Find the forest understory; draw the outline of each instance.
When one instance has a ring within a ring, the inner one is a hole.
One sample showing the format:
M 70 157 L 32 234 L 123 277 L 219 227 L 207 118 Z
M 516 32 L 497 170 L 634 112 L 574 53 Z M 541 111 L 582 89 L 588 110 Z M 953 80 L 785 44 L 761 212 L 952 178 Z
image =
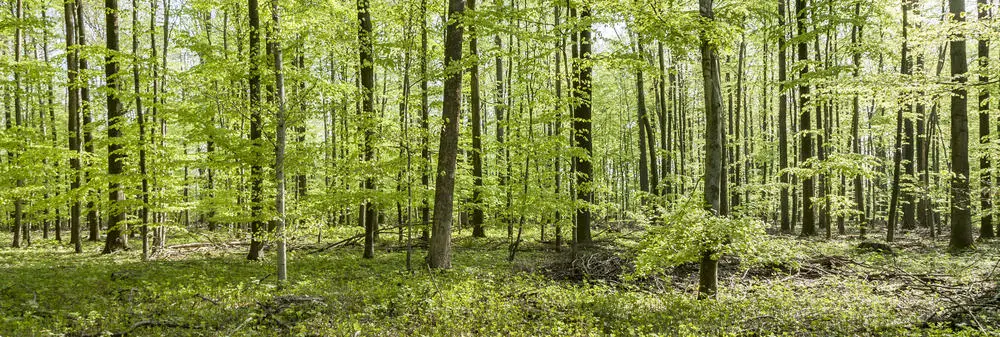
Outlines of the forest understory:
M 86 242 L 84 254 L 74 254 L 71 246 L 44 239 L 27 249 L 1 249 L 0 261 L 0 336 L 264 336 L 583 335 L 994 335 L 1000 332 L 1000 245 L 993 241 L 978 242 L 973 250 L 955 256 L 944 252 L 947 241 L 918 232 L 904 233 L 891 247 L 852 237 L 829 240 L 771 235 L 756 242 L 759 254 L 752 261 L 723 256 L 719 268 L 720 291 L 715 299 L 697 300 L 698 264 L 685 264 L 648 276 L 635 273 L 635 232 L 603 231 L 593 247 L 574 252 L 568 246 L 556 253 L 551 241 L 539 242 L 537 232 L 529 230 L 514 262 L 507 262 L 510 242 L 498 231 L 488 239 L 474 238 L 461 231 L 455 239 L 454 269 L 430 272 L 421 261 L 426 252 L 419 240 L 413 240 L 413 271 L 406 271 L 406 241 L 399 242 L 395 232 L 383 234 L 376 259 L 362 259 L 360 242 L 352 239 L 362 228 L 329 229 L 321 245 L 308 236 L 291 241 L 289 269 L 294 277 L 280 286 L 273 275 L 273 260 L 246 261 L 244 233 L 202 232 L 172 233 L 171 242 L 144 262 L 136 249 L 100 256 L 100 243 Z

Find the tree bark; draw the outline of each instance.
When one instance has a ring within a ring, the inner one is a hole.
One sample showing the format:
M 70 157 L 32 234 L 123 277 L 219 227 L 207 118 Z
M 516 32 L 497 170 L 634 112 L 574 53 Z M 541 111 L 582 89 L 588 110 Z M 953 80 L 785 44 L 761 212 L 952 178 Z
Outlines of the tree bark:
M 119 62 L 115 56 L 119 51 L 118 0 L 105 0 L 105 13 L 106 45 L 111 54 L 105 58 L 105 79 L 108 90 L 107 98 L 108 138 L 108 159 L 109 191 L 108 230 L 102 254 L 107 254 L 128 248 L 124 234 L 127 230 L 125 223 L 125 193 L 123 186 L 117 176 L 124 174 L 124 162 L 125 158 L 122 129 L 125 125 L 125 118 L 119 95 L 120 88 L 118 75 L 119 69 Z
M 265 226 L 262 220 L 263 186 L 263 169 L 262 165 L 263 155 L 262 133 L 263 123 L 261 107 L 261 80 L 259 55 L 260 51 L 260 25 L 258 0 L 248 0 L 248 18 L 250 27 L 248 52 L 249 66 L 249 82 L 250 130 L 250 138 L 253 148 L 253 158 L 250 177 L 251 183 L 251 241 L 247 258 L 254 261 L 259 260 L 263 249 L 263 237 Z
M 472 201 L 473 205 L 473 211 L 471 222 L 474 237 L 486 237 L 484 226 L 484 207 L 482 197 L 483 182 L 482 139 L 482 127 L 478 49 L 478 41 L 474 24 L 468 26 L 469 36 L 469 50 L 471 58 L 475 62 L 470 69 L 470 109 L 472 129 L 472 148 L 471 158 L 473 169 L 474 188 Z M 476 0 L 468 0 L 468 8 L 470 12 L 476 12 Z
M 980 156 L 980 169 L 981 173 L 980 200 L 981 213 L 980 238 L 991 238 L 995 236 L 992 220 L 992 189 L 989 153 L 984 151 Z M 979 124 L 979 135 L 981 144 L 989 144 L 991 140 L 990 135 L 991 131 L 989 114 L 990 106 L 990 90 L 981 85 L 978 98 Z M 979 82 L 984 85 L 989 82 L 989 76 L 985 75 L 989 65 L 989 41 L 986 37 L 978 40 Z M 979 8 L 978 17 L 980 21 L 986 22 L 990 21 L 990 8 L 987 0 L 977 0 Z
M 445 77 L 442 117 L 444 121 L 441 131 L 435 189 L 434 223 L 428 253 L 428 263 L 431 268 L 440 269 L 451 269 L 451 228 L 453 217 L 454 188 L 457 159 L 462 87 L 462 49 L 463 31 L 462 22 L 465 4 L 463 0 L 449 0 L 445 45 Z
M 374 95 L 375 85 L 373 44 L 375 39 L 372 30 L 370 7 L 370 0 L 357 0 L 357 14 L 359 25 L 359 37 L 360 46 L 359 50 L 360 76 L 362 95 L 361 109 L 360 113 L 364 131 L 363 148 L 363 154 L 364 162 L 369 163 L 374 162 L 374 150 L 373 146 L 374 140 Z M 364 215 L 360 219 L 365 230 L 364 250 L 363 258 L 374 258 L 374 246 L 377 234 L 378 212 L 376 205 L 371 199 L 366 199 L 361 206 Z M 369 172 L 364 179 L 364 187 L 367 192 L 375 192 L 375 179 Z
M 953 175 L 951 181 L 951 232 L 949 246 L 952 251 L 960 251 L 971 247 L 973 241 L 971 221 L 969 176 L 970 172 L 969 164 L 967 98 L 966 80 L 965 76 L 968 70 L 966 55 L 966 44 L 965 37 L 958 33 L 950 39 L 951 75 L 957 85 L 953 88 L 950 100 L 951 126 L 951 158 Z M 949 0 L 949 9 L 953 19 L 960 23 L 965 21 L 965 2 L 961 0 Z
M 808 161 L 813 158 L 813 141 L 811 131 L 811 113 L 808 108 L 810 88 L 808 83 L 804 82 L 799 85 L 800 141 L 799 154 L 800 166 L 809 167 Z M 801 177 L 802 183 L 802 236 L 813 236 L 817 234 L 812 199 L 814 195 L 814 181 L 811 173 Z M 807 17 L 807 0 L 796 0 L 797 22 L 797 30 L 800 37 L 807 35 L 806 23 Z M 808 62 L 808 46 L 805 39 L 800 39 L 797 48 L 797 56 L 800 63 Z M 809 71 L 809 67 L 803 64 L 800 73 L 800 79 L 805 78 Z
M 701 32 L 701 62 L 705 97 L 704 106 L 706 116 L 705 145 L 706 160 L 705 165 L 704 181 L 705 185 L 704 196 L 705 207 L 716 216 L 721 216 L 723 198 L 722 191 L 724 164 L 723 158 L 725 151 L 723 140 L 723 116 L 722 97 L 720 85 L 717 46 L 713 43 L 706 29 Z M 712 297 L 716 294 L 718 261 L 714 251 L 709 250 L 702 252 L 699 274 L 699 298 Z M 713 0 L 700 0 L 700 15 L 710 23 L 714 23 Z
M 276 187 L 275 204 L 277 215 L 275 219 L 275 230 L 277 238 L 277 253 L 276 274 L 279 282 L 287 281 L 287 263 L 285 229 L 286 223 L 285 196 L 286 192 L 285 171 L 285 153 L 287 140 L 285 95 L 283 67 L 283 53 L 280 41 L 281 35 L 280 8 L 277 0 L 271 0 L 272 32 L 271 43 L 274 47 L 273 59 L 275 76 L 275 99 L 277 104 L 276 123 L 275 167 L 274 165 Z
M 577 104 L 574 109 L 574 119 L 573 124 L 575 145 L 581 149 L 584 155 L 574 156 L 574 165 L 576 172 L 576 189 L 577 199 L 581 205 L 577 208 L 576 233 L 576 244 L 585 246 L 592 244 L 591 225 L 591 206 L 594 201 L 593 171 L 592 160 L 593 147 L 592 136 L 592 69 L 590 11 L 589 7 L 583 7 L 579 12 L 579 20 L 584 23 L 579 39 L 579 58 L 577 62 L 574 86 L 575 100 Z

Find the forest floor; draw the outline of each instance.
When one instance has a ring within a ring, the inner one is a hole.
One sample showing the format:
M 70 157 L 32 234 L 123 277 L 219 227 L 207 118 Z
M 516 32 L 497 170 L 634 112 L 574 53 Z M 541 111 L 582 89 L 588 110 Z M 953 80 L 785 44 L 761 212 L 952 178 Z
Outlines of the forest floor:
M 83 254 L 73 254 L 71 246 L 39 239 L 28 249 L 0 248 L 0 336 L 314 336 L 509 335 L 526 336 L 557 335 L 923 335 L 995 335 L 1000 333 L 1000 244 L 981 241 L 973 251 L 957 255 L 946 254 L 947 237 L 932 240 L 910 233 L 892 245 L 892 252 L 859 248 L 860 239 L 829 240 L 769 236 L 761 247 L 783 247 L 776 251 L 764 251 L 752 262 L 726 257 L 720 263 L 720 291 L 716 299 L 696 300 L 697 265 L 683 265 L 652 276 L 633 276 L 634 239 L 604 235 L 596 248 L 575 254 L 537 241 L 537 232 L 527 232 L 514 262 L 507 262 L 509 251 L 505 233 L 491 231 L 492 239 L 474 239 L 462 232 L 455 240 L 453 270 L 430 273 L 422 262 L 426 252 L 418 246 L 413 253 L 413 273 L 406 270 L 406 246 L 385 234 L 374 259 L 361 259 L 361 248 L 351 240 L 332 248 L 330 244 L 357 234 L 358 228 L 340 228 L 327 233 L 324 245 L 293 243 L 289 263 L 289 283 L 276 285 L 273 260 L 251 263 L 244 259 L 246 246 L 224 233 L 171 233 L 171 243 L 147 262 L 141 261 L 140 248 L 102 257 L 99 243 L 87 242 Z M 9 232 L 0 238 L 9 243 Z

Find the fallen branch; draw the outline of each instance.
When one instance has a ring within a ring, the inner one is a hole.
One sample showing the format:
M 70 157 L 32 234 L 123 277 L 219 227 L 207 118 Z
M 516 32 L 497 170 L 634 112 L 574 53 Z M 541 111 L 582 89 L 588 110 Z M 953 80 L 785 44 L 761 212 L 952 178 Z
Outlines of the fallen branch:
M 94 333 L 83 333 L 81 332 L 68 334 L 69 336 L 82 337 L 113 336 L 111 337 L 123 337 L 128 336 L 138 329 L 143 328 L 153 328 L 153 327 L 186 329 L 199 330 L 218 330 L 214 327 L 203 325 L 195 325 L 191 324 L 166 321 L 153 321 L 142 321 L 132 324 L 127 330 L 118 332 L 113 332 L 109 334 L 105 331 Z

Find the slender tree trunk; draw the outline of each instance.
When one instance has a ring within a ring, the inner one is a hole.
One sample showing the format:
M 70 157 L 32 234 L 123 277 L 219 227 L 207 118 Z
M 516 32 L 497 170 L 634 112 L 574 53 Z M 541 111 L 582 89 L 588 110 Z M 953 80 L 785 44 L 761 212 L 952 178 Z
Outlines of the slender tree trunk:
M 790 216 L 788 187 L 791 183 L 789 176 L 786 170 L 788 168 L 787 111 L 788 100 L 786 84 L 787 78 L 786 67 L 787 63 L 785 33 L 785 8 L 786 0 L 778 0 L 778 24 L 780 31 L 778 38 L 778 81 L 779 91 L 778 124 L 777 128 L 778 134 L 779 165 L 780 177 L 779 181 L 781 185 L 779 198 L 780 206 L 780 228 L 782 233 L 790 234 L 792 231 Z
M 19 23 L 15 26 L 14 43 L 14 62 L 15 68 L 14 75 L 14 113 L 15 125 L 20 129 L 23 125 L 21 98 L 22 92 L 21 75 L 21 71 L 16 67 L 20 66 L 22 50 L 22 31 L 21 24 Z M 21 240 L 22 232 L 25 232 L 25 224 L 23 222 L 23 199 L 21 199 L 19 194 L 18 198 L 14 200 L 13 227 L 13 241 L 12 246 L 18 248 L 22 246 Z M 22 0 L 15 0 L 15 14 L 18 21 L 22 20 Z M 21 150 L 19 149 L 9 152 L 11 161 L 15 161 L 20 155 Z M 24 179 L 18 179 L 15 185 L 19 188 L 24 186 Z
M 482 197 L 483 182 L 482 139 L 482 128 L 478 50 L 478 42 L 475 24 L 468 26 L 469 38 L 469 50 L 471 58 L 476 62 L 470 69 L 470 109 L 472 129 L 472 148 L 471 159 L 473 167 L 473 177 L 475 186 L 473 190 L 473 212 L 471 222 L 474 237 L 485 237 L 484 222 L 484 207 Z M 476 0 L 468 0 L 468 10 L 474 14 L 476 10 Z
M 453 216 L 453 198 L 457 160 L 459 129 L 459 119 L 461 107 L 462 79 L 462 44 L 463 36 L 462 17 L 465 5 L 464 0 L 449 0 L 445 45 L 445 78 L 442 116 L 444 120 L 441 132 L 435 190 L 434 223 L 428 253 L 428 264 L 431 268 L 446 269 L 451 268 L 451 228 Z
M 591 15 L 589 7 L 583 7 L 579 12 L 579 21 L 588 23 L 580 30 L 579 45 L 579 57 L 577 61 L 574 88 L 576 105 L 574 111 L 573 127 L 574 131 L 574 143 L 581 149 L 583 154 L 574 157 L 574 165 L 576 172 L 576 189 L 577 199 L 581 205 L 577 208 L 576 233 L 576 244 L 585 246 L 592 244 L 591 229 L 591 205 L 594 201 L 593 170 L 592 161 L 593 146 L 592 119 L 592 97 L 591 28 L 589 23 Z
M 275 204 L 277 215 L 275 219 L 275 230 L 277 238 L 277 266 L 276 274 L 279 282 L 287 281 L 287 263 L 285 229 L 286 223 L 285 196 L 286 192 L 285 173 L 286 127 L 286 111 L 283 66 L 283 53 L 280 41 L 281 36 L 280 9 L 277 0 L 271 0 L 271 12 L 273 29 L 271 37 L 274 51 L 273 57 L 275 77 L 275 98 L 277 105 L 276 124 L 275 167 L 274 165 L 276 187 Z
M 263 158 L 262 129 L 263 125 L 261 106 L 261 94 L 259 49 L 260 45 L 260 25 L 258 0 L 248 0 L 248 17 L 250 26 L 248 55 L 249 63 L 249 88 L 250 124 L 250 139 L 253 145 L 253 158 L 250 177 L 251 183 L 251 241 L 247 258 L 254 261 L 259 260 L 263 249 L 263 238 L 265 226 L 262 220 L 263 186 L 263 169 L 262 164 Z
M 988 153 L 984 151 L 980 156 L 981 185 L 980 194 L 981 217 L 980 238 L 991 238 L 995 236 L 992 220 L 992 200 L 991 165 Z M 984 86 L 980 86 L 978 101 L 979 121 L 979 131 L 980 143 L 987 144 L 991 142 L 990 133 L 990 90 Z M 984 85 L 989 82 L 989 77 L 985 75 L 989 65 L 989 39 L 981 38 L 978 42 L 979 78 L 979 83 Z M 980 21 L 986 22 L 990 21 L 990 8 L 987 0 L 977 0 L 979 8 L 978 17 Z
M 374 96 L 375 84 L 373 47 L 374 39 L 372 32 L 372 26 L 369 0 L 357 0 L 357 14 L 360 28 L 359 35 L 360 47 L 359 51 L 360 71 L 360 80 L 363 91 L 361 117 L 364 133 L 363 149 L 364 161 L 370 164 L 374 159 L 374 125 Z M 362 209 L 364 213 L 361 218 L 365 231 L 364 258 L 374 258 L 374 246 L 377 233 L 378 212 L 375 203 L 369 199 L 364 201 Z M 364 178 L 364 188 L 370 192 L 375 192 L 375 178 L 369 174 Z
M 64 0 L 64 16 L 68 83 L 67 87 L 68 113 L 68 148 L 73 153 L 69 160 L 72 175 L 71 184 L 71 191 L 79 190 L 81 183 L 80 142 L 81 138 L 80 117 L 80 104 L 78 80 L 78 53 L 76 49 L 76 25 L 75 8 L 76 0 Z M 81 203 L 79 197 L 73 197 L 70 202 L 70 237 L 76 253 L 82 253 L 81 230 L 80 218 L 81 212 Z
M 108 140 L 109 209 L 108 214 L 108 230 L 102 255 L 128 248 L 124 233 L 128 232 L 125 223 L 125 210 L 124 205 L 125 199 L 124 188 L 117 176 L 124 174 L 124 165 L 125 155 L 122 150 L 124 146 L 122 129 L 125 125 L 125 118 L 119 95 L 120 86 L 119 69 L 119 62 L 113 55 L 119 53 L 118 0 L 105 0 L 106 44 L 112 55 L 106 56 L 105 67 L 105 79 L 108 90 L 107 98 Z
M 867 226 L 867 211 L 865 205 L 863 179 L 862 174 L 856 174 L 853 179 L 854 199 L 856 210 L 858 214 L 858 223 L 860 230 L 860 236 L 864 238 Z M 861 144 L 861 139 L 859 134 L 860 124 L 860 108 L 859 95 L 855 95 L 852 99 L 852 122 L 851 127 L 853 152 L 858 156 L 862 155 Z M 855 22 L 852 32 L 852 45 L 855 50 L 852 56 L 852 61 L 854 68 L 854 74 L 855 78 L 860 77 L 861 69 L 861 53 L 860 44 L 863 37 L 863 26 Z M 854 13 L 856 18 L 860 17 L 860 2 L 854 5 Z
M 969 165 L 968 130 L 966 75 L 968 69 L 966 55 L 966 38 L 957 32 L 958 36 L 952 36 L 950 41 L 951 69 L 952 80 L 958 83 L 952 91 L 951 102 L 951 158 L 952 166 L 951 199 L 951 232 L 949 246 L 952 251 L 958 251 L 967 249 L 972 245 L 973 241 L 971 219 L 969 178 L 970 170 Z M 949 8 L 954 20 L 960 23 L 965 21 L 965 0 L 949 0 Z
M 709 37 L 708 32 L 703 30 L 701 34 L 701 62 L 703 77 L 705 100 L 706 125 L 705 136 L 706 160 L 704 178 L 704 201 L 707 208 L 717 216 L 721 216 L 722 192 L 723 158 L 725 151 L 722 134 L 724 130 L 722 121 L 723 117 L 722 96 L 720 87 L 717 48 Z M 717 282 L 718 260 L 714 251 L 702 252 L 699 274 L 699 298 L 715 297 Z M 710 21 L 714 21 L 713 0 L 700 0 L 700 15 Z
M 81 127 L 83 135 L 83 141 L 82 146 L 86 152 L 92 155 L 95 153 L 92 133 L 93 129 L 92 108 L 90 102 L 89 78 L 85 74 L 88 70 L 89 66 L 87 58 L 78 53 L 77 59 L 79 63 L 79 75 L 81 79 L 79 90 L 80 90 L 80 107 L 83 120 Z M 97 198 L 96 194 L 88 189 L 87 194 L 87 213 L 86 217 L 89 231 L 87 240 L 95 242 L 99 240 L 99 221 L 95 199 Z M 77 2 L 75 7 L 76 23 L 78 46 L 85 47 L 87 43 L 86 38 L 86 28 L 84 20 L 84 10 L 82 2 Z M 89 175 L 84 172 L 84 180 L 90 180 Z
M 813 157 L 813 143 L 811 131 L 811 113 L 808 108 L 810 88 L 808 83 L 804 82 L 799 85 L 799 106 L 800 120 L 799 124 L 801 144 L 799 148 L 799 158 L 802 165 L 810 165 L 806 162 Z M 812 199 L 814 195 L 814 181 L 812 175 L 808 173 L 802 177 L 802 236 L 813 236 L 817 234 Z M 807 17 L 807 5 L 806 0 L 796 0 L 797 22 L 797 30 L 800 37 L 807 35 L 806 23 Z M 808 63 L 808 46 L 806 40 L 801 38 L 798 44 L 797 56 L 800 63 Z M 800 79 L 806 77 L 810 67 L 803 65 L 800 71 Z
M 146 142 L 145 127 L 145 118 L 140 91 L 140 74 L 138 42 L 139 35 L 138 10 L 138 0 L 132 0 L 132 55 L 134 63 L 132 67 L 133 77 L 133 88 L 135 96 L 135 110 L 137 118 L 139 130 L 139 167 L 141 179 L 141 191 L 142 205 L 140 211 L 142 250 L 142 257 L 145 261 L 149 256 L 148 224 L 149 220 L 149 185 L 147 175 L 147 155 L 145 147 Z
M 425 191 L 430 191 L 430 168 L 431 164 L 430 143 L 429 111 L 428 78 L 427 66 L 428 61 L 427 7 L 426 0 L 421 0 L 420 19 L 421 17 L 421 49 L 420 54 L 421 102 L 420 125 L 422 132 L 422 137 L 421 158 L 423 159 L 421 173 L 421 183 Z M 430 202 L 424 193 L 421 202 L 421 236 L 424 241 L 429 240 L 430 212 Z M 501 67 L 499 62 L 497 67 Z

